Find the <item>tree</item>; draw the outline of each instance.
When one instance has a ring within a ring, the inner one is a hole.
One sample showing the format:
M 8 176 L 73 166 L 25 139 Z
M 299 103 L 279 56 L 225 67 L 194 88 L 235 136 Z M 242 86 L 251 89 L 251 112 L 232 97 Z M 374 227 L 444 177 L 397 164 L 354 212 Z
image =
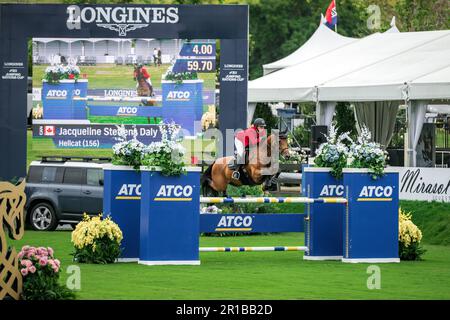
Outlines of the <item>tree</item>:
M 307 0 L 287 0 L 283 1 L 275 0 L 261 0 L 260 2 L 251 4 L 250 9 L 250 35 L 251 39 L 250 48 L 250 78 L 253 79 L 262 76 L 262 65 L 278 60 L 292 53 L 308 40 L 314 32 L 320 22 L 320 16 L 325 13 L 326 9 L 329 4 L 330 0 L 321 0 L 317 1 Z M 337 9 L 339 17 L 338 26 L 338 33 L 346 36 L 357 37 L 361 37 L 369 34 L 366 24 L 367 15 L 364 4 L 361 0 L 339 0 Z
M 278 118 L 272 114 L 271 108 L 269 107 L 267 103 L 258 103 L 256 107 L 252 122 L 257 118 L 261 118 L 265 119 L 267 132 L 271 132 L 272 129 L 278 129 Z
M 435 30 L 450 29 L 450 22 L 449 18 L 450 2 L 447 0 L 437 0 L 433 1 L 425 0 L 399 0 L 396 5 L 395 8 L 401 18 L 399 25 L 403 31 L 418 31 Z
M 338 135 L 345 132 L 349 132 L 351 137 L 357 137 L 356 123 L 354 115 L 354 111 L 352 107 L 351 107 L 349 103 L 342 102 L 338 102 L 336 106 L 336 112 L 335 117 L 336 125 L 338 129 Z

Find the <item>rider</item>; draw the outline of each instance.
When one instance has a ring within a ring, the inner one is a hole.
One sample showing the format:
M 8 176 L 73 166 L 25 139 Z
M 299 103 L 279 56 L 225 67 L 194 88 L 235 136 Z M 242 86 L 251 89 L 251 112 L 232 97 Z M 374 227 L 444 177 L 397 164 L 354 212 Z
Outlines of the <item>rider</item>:
M 150 77 L 150 75 L 145 67 L 142 63 L 137 63 L 139 64 L 135 64 L 134 76 L 134 80 L 137 81 L 136 89 L 139 85 L 139 81 L 138 81 L 140 76 L 144 78 L 146 82 L 149 86 L 149 88 L 152 92 L 152 83 Z
M 229 168 L 233 171 L 232 178 L 237 180 L 240 176 L 239 170 L 241 165 L 245 164 L 245 153 L 247 153 L 249 148 L 258 145 L 266 136 L 266 129 L 265 131 L 266 124 L 263 118 L 258 118 L 254 120 L 253 125 L 249 128 L 245 130 L 238 132 L 235 137 L 235 141 L 236 155 L 235 161 L 230 161 Z

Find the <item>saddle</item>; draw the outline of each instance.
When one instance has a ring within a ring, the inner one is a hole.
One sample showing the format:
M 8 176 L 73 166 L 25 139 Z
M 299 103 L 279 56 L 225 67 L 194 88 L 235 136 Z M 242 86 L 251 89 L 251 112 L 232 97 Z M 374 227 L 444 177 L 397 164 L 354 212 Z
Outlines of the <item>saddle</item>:
M 251 186 L 257 185 L 250 176 L 248 172 L 245 167 L 245 165 L 241 165 L 238 171 L 240 175 L 239 180 L 242 184 L 242 185 L 246 185 Z M 228 165 L 235 161 L 236 160 L 234 156 L 228 163 Z

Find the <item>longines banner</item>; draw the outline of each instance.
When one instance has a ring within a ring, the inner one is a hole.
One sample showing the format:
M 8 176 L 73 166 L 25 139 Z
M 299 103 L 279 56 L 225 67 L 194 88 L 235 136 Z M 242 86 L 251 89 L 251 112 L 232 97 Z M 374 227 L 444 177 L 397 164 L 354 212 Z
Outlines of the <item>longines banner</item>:
M 431 201 L 450 202 L 450 168 L 430 168 L 408 167 L 395 167 L 399 170 L 400 200 L 414 200 Z

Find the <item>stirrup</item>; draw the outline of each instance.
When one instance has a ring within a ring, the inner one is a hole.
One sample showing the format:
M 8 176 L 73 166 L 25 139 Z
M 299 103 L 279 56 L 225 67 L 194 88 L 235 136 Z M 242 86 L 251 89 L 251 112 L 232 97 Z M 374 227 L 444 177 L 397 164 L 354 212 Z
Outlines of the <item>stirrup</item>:
M 238 180 L 239 180 L 240 176 L 240 175 L 239 171 L 235 170 L 237 171 L 233 171 L 232 176 L 233 179 Z

